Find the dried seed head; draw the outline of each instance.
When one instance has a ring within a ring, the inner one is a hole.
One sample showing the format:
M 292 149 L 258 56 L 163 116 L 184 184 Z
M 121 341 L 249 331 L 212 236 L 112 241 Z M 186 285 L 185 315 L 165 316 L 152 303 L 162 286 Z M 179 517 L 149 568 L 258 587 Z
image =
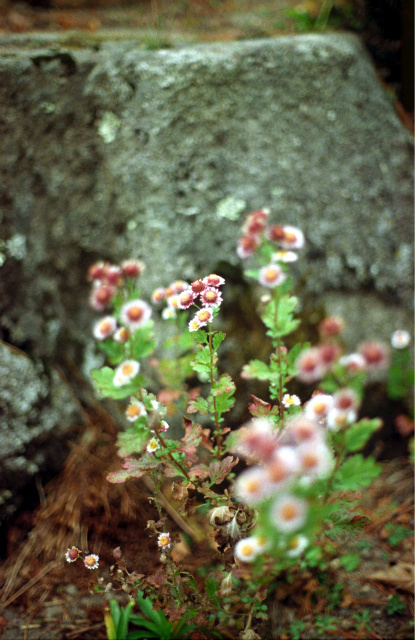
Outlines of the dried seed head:
M 73 547 L 68 549 L 65 554 L 65 559 L 66 557 L 67 562 L 73 562 L 77 560 L 80 555 L 80 550 L 73 546 Z

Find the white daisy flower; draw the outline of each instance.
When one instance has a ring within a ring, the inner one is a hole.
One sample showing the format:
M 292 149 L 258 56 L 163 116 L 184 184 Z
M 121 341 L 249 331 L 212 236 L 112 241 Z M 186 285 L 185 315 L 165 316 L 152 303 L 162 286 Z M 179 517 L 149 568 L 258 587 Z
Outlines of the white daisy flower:
M 159 444 L 156 438 L 152 438 L 149 442 L 147 446 L 147 451 L 150 453 L 154 453 L 160 448 L 159 445 Z
M 307 518 L 308 506 L 305 500 L 292 495 L 286 494 L 277 499 L 271 507 L 271 518 L 273 523 L 278 530 L 284 533 L 291 533 L 301 528 L 305 523 Z
M 140 369 L 140 365 L 137 361 L 133 360 L 126 360 L 120 364 L 115 371 L 113 382 L 114 386 L 123 386 L 127 384 L 138 374 Z
M 152 308 L 145 301 L 138 299 L 127 302 L 120 310 L 120 318 L 124 325 L 133 331 L 143 326 L 150 318 L 152 314 Z
M 405 348 L 409 345 L 411 341 L 411 337 L 409 333 L 405 330 L 396 330 L 391 337 L 391 344 L 393 348 L 397 349 L 401 349 Z
M 260 548 L 256 537 L 252 536 L 238 541 L 234 548 L 234 554 L 235 558 L 243 562 L 252 562 L 257 556 L 260 552 Z

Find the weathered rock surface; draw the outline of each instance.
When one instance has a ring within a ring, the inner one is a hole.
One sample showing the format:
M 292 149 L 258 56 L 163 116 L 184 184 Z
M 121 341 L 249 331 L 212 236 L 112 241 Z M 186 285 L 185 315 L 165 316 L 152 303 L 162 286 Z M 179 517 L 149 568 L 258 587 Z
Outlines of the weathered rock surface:
M 49 474 L 59 470 L 68 452 L 63 441 L 73 426 L 73 421 L 78 419 L 78 409 L 67 388 L 54 369 L 48 377 L 42 367 L 31 361 L 27 355 L 4 342 L 0 343 L 0 517 L 10 515 L 24 500 L 24 488 L 47 468 Z
M 0 300 L 4 337 L 39 357 L 55 359 L 64 349 L 81 359 L 91 316 L 86 309 L 85 268 L 99 256 L 115 261 L 135 253 L 146 261 L 148 289 L 177 277 L 190 278 L 213 268 L 220 259 L 237 264 L 234 248 L 243 212 L 262 206 L 271 207 L 276 221 L 302 225 L 309 243 L 301 267 L 305 290 L 321 301 L 329 291 L 347 297 L 371 292 L 384 308 L 410 309 L 412 293 L 412 145 L 357 38 L 339 34 L 286 37 L 269 40 L 193 46 L 175 50 L 141 51 L 132 43 L 106 43 L 97 51 L 58 47 L 32 49 L 4 46 L 0 62 L 0 79 L 3 152 L 0 159 L 1 235 L 5 243 Z
M 86 268 L 98 258 L 116 261 L 132 256 L 141 257 L 147 264 L 145 283 L 148 292 L 177 278 L 193 279 L 218 268 L 239 264 L 234 249 L 244 213 L 263 206 L 271 208 L 274 221 L 302 226 L 308 243 L 298 267 L 304 293 L 346 317 L 352 342 L 368 336 L 368 317 L 385 338 L 397 327 L 410 328 L 412 296 L 412 220 L 413 210 L 412 143 L 357 37 L 329 34 L 203 45 L 151 52 L 139 50 L 133 42 L 105 43 L 96 48 L 62 45 L 57 36 L 47 40 L 6 36 L 0 39 L 0 124 L 2 151 L 0 158 L 0 236 L 2 240 L 0 278 L 1 337 L 43 361 L 56 362 L 67 352 L 83 367 L 92 353 L 91 324 L 94 316 L 87 306 Z M 37 418 L 16 442 L 13 455 L 25 455 L 39 423 L 48 434 L 54 419 Z M 45 393 L 39 379 L 36 397 Z M 23 464 L 38 464 L 35 454 Z M 8 437 L 3 425 L 1 438 Z

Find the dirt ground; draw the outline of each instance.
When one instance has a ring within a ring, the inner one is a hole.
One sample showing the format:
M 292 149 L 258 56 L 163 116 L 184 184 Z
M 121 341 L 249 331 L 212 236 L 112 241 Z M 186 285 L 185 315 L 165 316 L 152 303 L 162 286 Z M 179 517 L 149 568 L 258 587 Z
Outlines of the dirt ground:
M 86 30 L 92 33 L 104 30 L 140 31 L 143 37 L 153 34 L 155 30 L 169 42 L 190 41 L 231 40 L 246 37 L 271 36 L 286 30 L 295 30 L 295 21 L 287 17 L 287 10 L 301 4 L 295 0 L 189 0 L 139 0 L 135 2 L 118 2 L 107 0 L 92 2 L 77 0 L 54 0 L 48 9 L 40 2 L 30 4 L 7 2 L 0 6 L 2 16 L 0 27 L 3 31 L 24 32 L 31 30 Z M 308 6 L 313 13 L 318 9 L 318 2 L 308 2 Z
M 141 479 L 116 486 L 106 481 L 107 473 L 117 465 L 116 446 L 116 427 L 110 415 L 96 403 L 84 412 L 85 420 L 62 473 L 46 488 L 43 503 L 36 509 L 20 513 L 9 529 L 7 543 L 7 558 L 0 570 L 1 597 L 0 636 L 1 640 L 106 640 L 103 613 L 110 597 L 116 597 L 124 605 L 128 600 L 114 569 L 114 549 L 119 547 L 123 554 L 121 563 L 131 576 L 131 586 L 139 580 L 143 586 L 150 574 L 153 583 L 163 569 L 155 539 L 147 527 L 148 520 L 157 520 L 157 513 L 151 501 L 152 490 Z M 413 468 L 404 457 L 384 462 L 382 476 L 360 498 L 359 509 L 362 526 L 357 536 L 334 547 L 327 574 L 329 583 L 324 584 L 318 571 L 300 572 L 292 585 L 281 577 L 268 601 L 269 620 L 252 626 L 263 640 L 273 640 L 345 638 L 349 640 L 404 640 L 412 638 L 414 576 L 413 569 Z M 167 523 L 177 544 L 176 559 L 181 571 L 197 571 L 208 566 L 213 573 L 222 559 L 212 544 L 208 525 L 196 519 L 190 522 L 198 542 L 192 542 L 184 535 L 182 522 L 173 509 Z M 70 564 L 65 561 L 65 552 L 72 544 L 100 555 L 99 594 L 97 577 L 80 562 Z M 347 552 L 359 556 L 359 565 L 348 571 L 337 558 Z M 221 637 L 235 639 L 240 636 L 230 627 Z M 300 636 L 291 635 L 299 619 L 302 625 Z M 396 612 L 390 610 L 390 598 L 400 603 Z M 195 640 L 209 640 L 209 634 L 194 635 Z M 105 588 L 110 582 L 113 588 L 106 593 Z M 341 596 L 333 600 L 336 589 Z

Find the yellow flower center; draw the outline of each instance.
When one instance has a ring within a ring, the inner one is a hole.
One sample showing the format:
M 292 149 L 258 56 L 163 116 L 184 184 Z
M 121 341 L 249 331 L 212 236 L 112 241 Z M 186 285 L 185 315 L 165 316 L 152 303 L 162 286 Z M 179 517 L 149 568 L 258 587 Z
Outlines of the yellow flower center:
M 134 321 L 138 321 L 142 318 L 143 314 L 143 309 L 140 307 L 136 306 L 129 309 L 128 314 L 129 319 Z
M 252 544 L 250 543 L 244 543 L 246 544 L 242 545 L 240 550 L 242 556 L 250 556 L 253 554 L 254 548 Z
M 140 406 L 136 404 L 132 404 L 127 408 L 126 412 L 128 417 L 131 418 L 136 418 L 140 416 L 142 412 L 142 410 Z
M 277 274 L 277 270 L 271 267 L 270 267 L 266 269 L 264 274 L 265 280 L 271 282 L 276 278 Z
M 131 376 L 134 372 L 134 367 L 131 363 L 127 363 L 123 365 L 121 369 L 122 374 L 126 376 Z
M 259 481 L 256 479 L 251 479 L 247 481 L 245 486 L 248 493 L 254 494 L 258 492 L 260 485 Z
M 312 452 L 306 452 L 302 458 L 302 462 L 304 467 L 308 469 L 310 469 L 315 468 L 318 464 L 318 457 Z
M 282 519 L 286 521 L 290 521 L 294 519 L 298 516 L 298 508 L 295 504 L 291 503 L 290 503 L 283 505 L 281 509 L 281 515 Z
M 202 310 L 198 313 L 198 317 L 201 322 L 205 322 L 209 320 L 210 318 L 210 312 L 206 310 Z

